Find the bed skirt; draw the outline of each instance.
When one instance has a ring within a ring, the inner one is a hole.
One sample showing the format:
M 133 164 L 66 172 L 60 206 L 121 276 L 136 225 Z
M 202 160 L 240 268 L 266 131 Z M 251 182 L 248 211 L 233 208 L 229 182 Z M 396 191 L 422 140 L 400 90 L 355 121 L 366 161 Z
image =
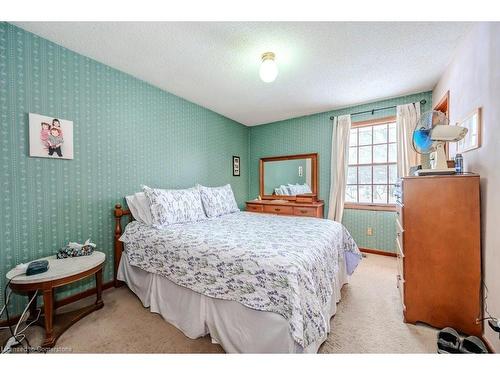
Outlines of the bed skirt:
M 188 338 L 195 339 L 210 334 L 212 342 L 220 344 L 227 353 L 316 353 L 322 343 L 326 340 L 326 336 L 308 346 L 303 348 L 295 342 L 290 334 L 288 321 L 278 313 L 254 310 L 234 301 L 223 300 L 205 296 L 174 283 L 162 276 L 148 272 L 129 264 L 127 256 L 122 256 L 118 271 L 118 279 L 125 282 L 141 301 L 144 307 L 149 307 L 151 312 L 160 314 L 163 318 L 183 332 Z M 345 262 L 340 262 L 336 280 L 334 293 L 325 315 L 332 317 L 336 312 L 337 304 L 340 300 L 342 286 L 348 282 Z M 328 321 L 328 333 L 332 329 Z

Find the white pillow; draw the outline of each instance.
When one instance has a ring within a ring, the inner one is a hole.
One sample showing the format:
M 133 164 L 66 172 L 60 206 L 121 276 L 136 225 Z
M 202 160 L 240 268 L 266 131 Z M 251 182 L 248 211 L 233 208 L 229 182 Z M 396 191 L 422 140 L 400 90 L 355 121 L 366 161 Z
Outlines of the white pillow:
M 135 199 L 134 201 L 135 205 L 142 222 L 146 223 L 148 225 L 152 225 L 153 221 L 151 211 L 150 205 L 149 201 L 144 192 L 139 192 L 134 194 Z
M 295 195 L 300 194 L 300 185 L 296 184 L 288 184 L 288 189 L 290 193 L 290 195 Z
M 152 225 L 152 217 L 149 202 L 147 198 L 143 192 L 139 192 L 132 195 L 126 197 L 127 205 L 133 216 L 135 220 L 139 221 L 148 225 Z
M 197 185 L 200 191 L 204 209 L 207 217 L 212 217 L 220 216 L 222 215 L 239 211 L 230 183 L 226 185 L 218 187 L 206 187 L 201 185 Z
M 300 184 L 296 183 L 298 184 L 288 184 L 288 187 L 290 191 L 290 194 L 293 195 L 301 194 L 312 193 L 311 189 L 310 188 L 307 184 Z
M 281 190 L 283 194 L 281 195 L 291 195 L 289 187 L 285 185 L 280 185 Z
M 312 193 L 312 191 L 310 187 L 310 186 L 306 183 L 302 185 L 303 190 L 302 191 L 303 195 L 304 194 Z
M 130 195 L 125 197 L 126 199 L 127 204 L 128 208 L 131 212 L 134 218 L 139 221 L 142 221 L 141 214 L 140 214 L 136 205 L 136 199 L 135 195 Z
M 195 188 L 176 190 L 153 189 L 143 185 L 143 190 L 149 202 L 152 219 L 152 225 L 156 228 L 162 228 L 168 225 L 179 223 L 196 222 L 206 218 L 203 208 L 199 189 Z

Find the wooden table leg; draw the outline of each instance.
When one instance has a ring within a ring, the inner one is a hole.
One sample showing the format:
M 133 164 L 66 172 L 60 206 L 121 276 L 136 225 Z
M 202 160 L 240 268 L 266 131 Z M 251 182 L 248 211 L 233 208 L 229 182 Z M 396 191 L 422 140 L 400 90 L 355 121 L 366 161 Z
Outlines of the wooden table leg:
M 54 346 L 55 342 L 55 338 L 53 335 L 53 324 L 54 310 L 53 312 L 54 302 L 53 298 L 54 296 L 54 292 L 53 288 L 48 288 L 43 290 L 44 309 L 45 327 L 45 338 L 42 344 L 43 347 L 50 347 Z
M 99 308 L 103 307 L 102 294 L 102 267 L 100 270 L 96 272 L 95 276 L 96 288 L 96 300 L 95 304 L 97 308 Z

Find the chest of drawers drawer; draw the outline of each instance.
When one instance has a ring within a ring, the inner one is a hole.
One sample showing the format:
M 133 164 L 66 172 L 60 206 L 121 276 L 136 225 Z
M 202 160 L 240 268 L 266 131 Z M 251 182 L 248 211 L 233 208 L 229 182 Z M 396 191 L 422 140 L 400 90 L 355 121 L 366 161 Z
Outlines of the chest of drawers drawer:
M 405 301 L 404 297 L 405 293 L 404 286 L 405 288 L 405 282 L 401 275 L 397 275 L 397 287 L 399 291 L 403 312 L 406 310 Z
M 266 213 L 271 213 L 283 215 L 293 215 L 293 207 L 289 206 L 269 205 L 264 205 L 264 207 L 263 211 Z
M 312 217 L 316 217 L 317 215 L 317 209 L 313 207 L 294 207 L 293 210 L 293 214 L 297 216 L 303 216 Z
M 401 204 L 397 203 L 396 206 L 396 216 L 400 223 L 403 224 L 403 214 L 404 206 Z
M 256 212 L 263 212 L 263 207 L 262 205 L 252 204 L 248 204 L 246 205 L 246 209 L 247 211 Z
M 399 219 L 396 219 L 396 240 L 402 253 L 404 253 L 404 246 L 403 248 L 404 241 L 403 243 L 404 230 L 401 223 L 400 223 Z
M 396 252 L 398 271 L 398 275 L 400 275 L 404 280 L 404 255 L 401 248 L 400 249 L 399 243 L 400 242 L 396 241 Z

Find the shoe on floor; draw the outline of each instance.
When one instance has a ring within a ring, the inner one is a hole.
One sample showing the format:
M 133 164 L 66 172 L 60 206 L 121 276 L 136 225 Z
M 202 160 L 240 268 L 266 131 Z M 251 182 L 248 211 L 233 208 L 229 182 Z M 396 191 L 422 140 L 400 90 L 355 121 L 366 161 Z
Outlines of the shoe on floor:
M 447 327 L 438 332 L 437 339 L 438 337 L 437 344 L 438 350 L 436 351 L 440 354 L 460 353 L 461 342 L 460 337 L 457 331 L 451 327 Z
M 466 354 L 485 354 L 489 353 L 487 348 L 481 339 L 475 336 L 469 336 L 464 339 L 463 340 L 461 345 L 460 346 L 460 352 Z

